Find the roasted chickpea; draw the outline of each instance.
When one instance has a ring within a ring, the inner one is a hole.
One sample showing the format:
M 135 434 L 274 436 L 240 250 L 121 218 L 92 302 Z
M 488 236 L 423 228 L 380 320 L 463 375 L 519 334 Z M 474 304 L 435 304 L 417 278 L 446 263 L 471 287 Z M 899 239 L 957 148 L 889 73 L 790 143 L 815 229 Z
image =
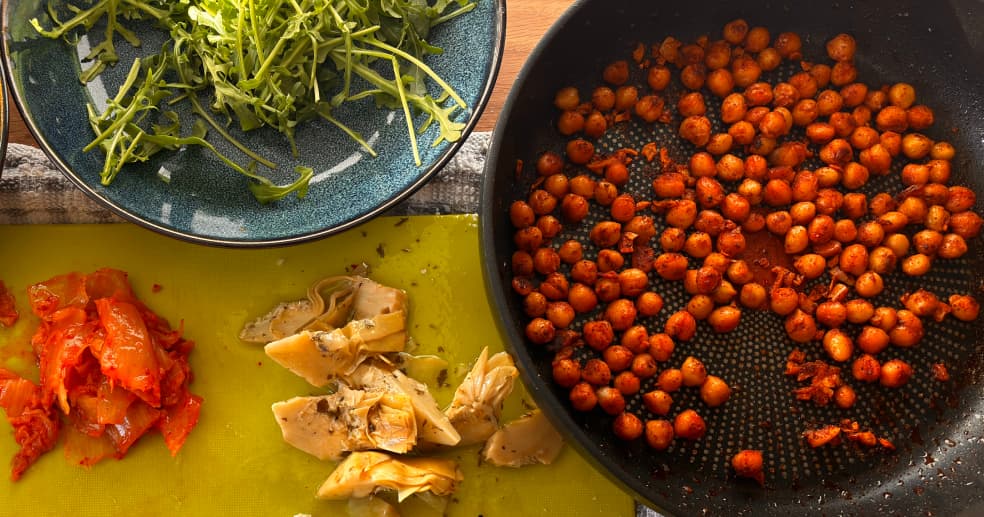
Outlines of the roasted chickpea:
M 799 302 L 799 297 L 796 291 L 789 287 L 774 287 L 770 294 L 770 309 L 777 314 L 784 316 L 791 314 L 794 310 L 798 310 Z
M 907 109 L 914 104 L 916 97 L 915 89 L 909 83 L 897 83 L 892 85 L 888 91 L 888 99 L 890 103 L 903 109 Z
M 580 283 L 574 283 L 570 288 L 568 294 L 568 302 L 575 312 L 580 313 L 585 313 L 593 311 L 597 307 L 598 303 L 597 296 L 592 288 Z
M 736 193 L 730 193 L 725 198 L 721 206 L 721 213 L 728 219 L 737 223 L 741 223 L 748 219 L 751 214 L 751 205 L 748 199 L 740 194 Z M 741 163 L 740 158 L 738 163 Z
M 890 343 L 890 338 L 888 333 L 881 328 L 869 325 L 865 325 L 861 330 L 856 340 L 857 347 L 867 354 L 875 355 L 887 348 Z
M 559 385 L 566 388 L 572 388 L 581 381 L 581 370 L 580 363 L 576 360 L 568 358 L 556 360 L 552 363 L 552 373 L 554 381 Z
M 711 133 L 711 123 L 705 116 L 692 116 L 684 119 L 680 126 L 679 135 L 696 146 L 701 147 L 706 145 L 710 139 Z
M 856 359 L 852 364 L 852 374 L 855 379 L 862 382 L 876 382 L 881 378 L 882 367 L 878 360 L 869 354 L 864 354 Z
M 949 189 L 949 195 L 944 208 L 952 214 L 958 214 L 970 210 L 976 203 L 976 194 L 969 188 L 961 186 L 951 186 Z
M 670 394 L 664 391 L 658 389 L 645 393 L 642 397 L 642 401 L 646 409 L 657 415 L 664 416 L 669 413 L 673 401 Z
M 709 72 L 706 78 L 706 85 L 712 94 L 720 98 L 725 97 L 734 90 L 735 82 L 731 73 L 727 68 L 719 67 Z M 727 57 L 730 59 L 730 55 Z
M 571 193 L 586 198 L 593 198 L 596 186 L 596 181 L 586 174 L 581 174 L 570 179 L 569 188 Z
M 811 98 L 807 98 L 797 101 L 792 110 L 793 119 L 796 126 L 805 127 L 809 125 L 815 121 L 819 115 L 819 111 L 817 107 L 816 101 Z
M 859 225 L 857 239 L 859 243 L 867 247 L 872 248 L 878 246 L 883 240 L 885 236 L 885 230 L 881 225 L 874 221 L 868 221 Z
M 857 398 L 855 390 L 848 385 L 842 385 L 837 388 L 834 393 L 834 401 L 837 406 L 842 409 L 847 409 L 853 406 Z
M 609 111 L 614 107 L 615 101 L 615 94 L 613 90 L 607 86 L 599 86 L 592 91 L 592 104 L 595 109 L 602 112 Z
M 713 310 L 707 318 L 707 320 L 713 330 L 718 333 L 725 333 L 733 331 L 738 325 L 740 321 L 741 311 L 737 306 L 721 306 Z
M 614 272 L 609 271 L 602 273 L 601 277 L 594 283 L 594 290 L 600 302 L 607 303 L 611 302 L 617 299 L 621 296 L 620 287 Z
M 763 191 L 763 202 L 769 206 L 776 207 L 788 205 L 793 201 L 793 194 L 792 189 L 788 182 L 780 179 L 771 179 L 766 184 Z
M 857 278 L 855 284 L 855 291 L 861 296 L 867 298 L 871 298 L 876 296 L 881 293 L 884 288 L 884 283 L 882 277 L 877 273 L 873 271 L 866 271 Z
M 656 333 L 649 336 L 649 353 L 656 361 L 665 362 L 669 360 L 675 348 L 675 344 L 672 338 L 668 335 L 664 333 Z
M 609 386 L 602 386 L 596 390 L 596 394 L 598 402 L 598 406 L 606 413 L 613 416 L 621 413 L 625 410 L 626 404 L 624 397 L 620 391 L 613 387 Z
M 536 220 L 536 225 L 541 231 L 542 236 L 545 240 L 549 240 L 558 235 L 562 229 L 562 225 L 558 219 L 552 215 L 542 215 Z
M 532 252 L 539 248 L 543 242 L 543 238 L 541 230 L 534 226 L 529 226 L 531 227 L 522 228 L 514 234 L 514 243 L 519 249 L 528 252 Z
M 525 333 L 527 338 L 532 342 L 536 344 L 545 344 L 550 342 L 554 339 L 556 332 L 554 325 L 548 320 L 542 317 L 538 317 L 533 319 L 527 324 Z
M 950 296 L 948 300 L 951 307 L 951 314 L 956 318 L 962 321 L 974 321 L 978 317 L 980 309 L 979 303 L 973 296 L 967 295 L 959 295 L 955 294 Z
M 749 29 L 747 22 L 742 19 L 736 19 L 725 24 L 723 31 L 723 39 L 733 45 L 737 45 L 743 42 L 745 39 Z
M 642 436 L 644 429 L 642 421 L 632 413 L 624 412 L 617 415 L 613 422 L 613 432 L 620 439 L 628 441 L 634 440 Z
M 528 251 L 519 250 L 514 252 L 511 258 L 511 268 L 514 275 L 519 276 L 532 276 L 534 269 L 532 256 Z
M 662 371 L 657 378 L 657 387 L 661 390 L 670 393 L 679 390 L 683 383 L 683 375 L 680 369 L 673 368 L 669 368 Z
M 795 342 L 804 343 L 811 341 L 817 337 L 817 328 L 815 319 L 809 314 L 799 309 L 795 309 L 792 313 L 787 316 L 784 323 L 785 329 L 790 338 Z
M 889 332 L 890 340 L 893 345 L 906 348 L 914 346 L 919 343 L 924 335 L 924 328 L 922 322 L 916 314 L 906 309 L 897 310 L 897 323 Z
M 825 332 L 822 342 L 825 351 L 832 360 L 838 362 L 845 362 L 849 360 L 853 354 L 854 348 L 854 342 L 847 334 L 838 329 L 832 329 Z
M 621 237 L 621 225 L 613 221 L 601 221 L 595 225 L 589 233 L 589 238 L 594 244 L 600 248 L 609 248 L 616 245 L 619 241 Z
M 703 401 L 710 407 L 717 407 L 725 403 L 730 397 L 731 393 L 731 389 L 725 381 L 716 376 L 708 375 L 701 387 L 700 394 Z
M 942 245 L 943 241 L 943 236 L 940 232 L 933 230 L 922 230 L 913 235 L 912 243 L 917 253 L 929 256 L 935 256 Z
M 613 301 L 607 305 L 604 318 L 611 323 L 613 329 L 617 331 L 624 331 L 633 325 L 637 315 L 637 311 L 633 301 L 622 298 Z
M 744 91 L 744 95 L 748 105 L 751 106 L 767 106 L 771 104 L 774 98 L 774 95 L 772 87 L 769 83 L 763 82 L 757 82 L 748 86 Z
M 640 379 L 647 379 L 656 375 L 658 370 L 658 366 L 654 358 L 649 353 L 641 353 L 636 355 L 633 359 L 631 367 L 631 372 Z
M 943 141 L 939 141 L 934 143 L 930 153 L 931 159 L 952 160 L 955 155 L 955 150 L 951 143 Z M 924 129 L 912 121 L 912 112 L 918 108 L 930 109 L 923 106 L 915 106 L 909 110 L 908 114 L 909 114 L 910 125 L 913 129 L 917 130 Z M 932 112 L 930 112 L 930 126 L 932 123 Z
M 664 326 L 664 333 L 677 340 L 682 341 L 689 341 L 696 334 L 696 320 L 690 313 L 685 310 L 681 310 L 676 312 L 670 316 Z
M 898 207 L 898 211 L 905 215 L 909 223 L 918 224 L 924 223 L 928 213 L 928 206 L 922 198 L 914 196 L 909 196 L 902 200 Z
M 806 136 L 813 144 L 826 144 L 832 141 L 836 136 L 834 128 L 830 124 L 823 122 L 813 122 L 806 126 Z
M 645 438 L 648 445 L 653 449 L 659 451 L 667 450 L 674 438 L 674 427 L 668 420 L 648 420 L 645 425 Z
M 707 68 L 702 64 L 688 64 L 680 71 L 680 80 L 684 87 L 693 90 L 698 90 L 703 87 L 707 76 Z
M 692 409 L 687 409 L 678 414 L 674 420 L 674 431 L 675 435 L 681 438 L 689 440 L 697 440 L 703 437 L 706 432 L 706 425 L 703 419 Z
M 634 217 L 636 213 L 636 202 L 633 196 L 629 194 L 622 194 L 615 197 L 609 208 L 609 212 L 613 220 L 618 222 L 625 223 Z
M 870 211 L 875 217 L 879 217 L 890 211 L 894 210 L 897 206 L 892 196 L 883 192 L 874 196 L 870 201 Z
M 614 339 L 614 331 L 610 323 L 605 320 L 595 320 L 584 323 L 582 330 L 582 334 L 586 344 L 596 350 L 603 350 L 610 346 Z
M 639 99 L 639 94 L 638 89 L 634 86 L 620 86 L 615 91 L 615 110 L 622 111 L 626 111 L 634 108 Z
M 869 268 L 872 273 L 881 275 L 890 273 L 895 269 L 897 261 L 897 257 L 890 248 L 883 246 L 878 246 L 869 253 Z M 872 287 L 865 285 L 866 289 Z
M 762 285 L 752 282 L 754 283 L 747 283 L 742 286 L 739 297 L 740 303 L 746 307 L 752 309 L 759 309 L 763 307 L 767 300 L 767 294 L 765 289 Z
M 946 259 L 953 259 L 958 258 L 967 253 L 968 247 L 964 238 L 956 234 L 950 233 L 943 236 L 938 252 L 938 257 Z
M 854 154 L 850 144 L 846 140 L 839 138 L 835 138 L 822 147 L 819 152 L 819 157 L 821 161 L 829 165 L 836 165 L 842 167 L 853 160 Z
M 856 43 L 853 37 L 847 34 L 841 33 L 836 36 L 827 42 L 826 49 L 829 57 L 836 61 L 849 61 L 853 60 L 856 49 Z
M 566 153 L 569 160 L 573 163 L 580 165 L 588 163 L 594 155 L 594 145 L 590 142 L 580 138 L 569 141 L 566 147 Z
M 807 234 L 809 239 L 812 244 L 823 244 L 834 238 L 836 224 L 832 217 L 821 213 L 811 220 L 807 228 Z
M 842 61 L 834 64 L 831 70 L 830 83 L 835 86 L 844 86 L 857 80 L 857 70 L 852 62 Z
M 516 200 L 510 206 L 510 219 L 513 226 L 520 229 L 528 227 L 534 223 L 536 215 L 530 205 L 524 201 L 520 200 Z
M 887 333 L 891 328 L 895 326 L 898 320 L 896 309 L 889 307 L 880 307 L 875 310 L 873 315 L 869 321 L 871 325 L 885 331 Z
M 879 131 L 889 131 L 897 133 L 905 132 L 908 128 L 908 119 L 906 111 L 902 108 L 893 105 L 889 105 L 878 111 L 875 117 L 875 125 Z
M 894 359 L 881 364 L 880 385 L 891 388 L 897 388 L 906 384 L 913 374 L 912 367 L 907 363 L 899 359 Z
M 620 284 L 622 296 L 635 297 L 641 294 L 645 291 L 648 284 L 648 277 L 645 272 L 637 268 L 630 268 L 622 270 L 618 274 L 618 280 Z
M 817 197 L 814 201 L 817 209 L 817 213 L 825 215 L 832 216 L 839 210 L 843 204 L 844 195 L 839 190 L 831 188 L 824 188 L 818 191 Z
M 841 243 L 849 243 L 857 237 L 857 227 L 852 219 L 842 219 L 834 222 L 833 233 L 833 239 Z
M 585 118 L 583 126 L 583 131 L 588 137 L 595 138 L 600 138 L 606 131 L 608 127 L 608 122 L 604 115 L 598 111 L 593 111 Z
M 688 236 L 685 242 L 683 250 L 689 255 L 695 258 L 703 258 L 708 256 L 713 250 L 713 241 L 710 235 L 704 232 L 699 231 L 695 231 Z
M 663 91 L 668 85 L 671 79 L 671 72 L 666 66 L 660 65 L 654 65 L 649 70 L 647 76 L 647 84 L 655 91 Z
M 959 212 L 961 213 L 952 214 L 949 220 L 949 231 L 966 239 L 975 238 L 981 231 L 982 225 L 984 225 L 984 221 L 979 215 L 972 211 Z
M 664 304 L 662 297 L 657 293 L 652 291 L 648 291 L 641 294 L 636 300 L 636 307 L 639 316 L 646 317 L 654 316 L 660 312 Z
M 647 95 L 638 99 L 634 106 L 635 114 L 644 121 L 648 123 L 652 123 L 660 120 L 664 113 L 665 103 L 664 99 L 658 95 Z
M 779 210 L 768 214 L 765 218 L 766 228 L 772 233 L 776 235 L 784 235 L 790 231 L 794 223 L 790 212 Z
M 862 324 L 868 322 L 874 314 L 874 307 L 869 301 L 862 299 L 853 299 L 846 302 L 845 306 L 847 309 L 847 321 L 856 324 Z
M 796 225 L 797 226 L 792 226 L 785 236 L 784 243 L 784 251 L 788 254 L 793 255 L 801 253 L 808 247 L 809 243 L 808 231 L 804 226 Z
M 621 393 L 626 396 L 633 395 L 639 392 L 641 385 L 641 381 L 633 372 L 626 370 L 618 374 L 613 381 L 613 386 Z
M 772 47 L 767 47 L 760 52 L 756 58 L 756 60 L 760 67 L 764 71 L 771 71 L 777 68 L 781 63 L 782 57 L 776 49 Z
M 571 279 L 589 286 L 594 284 L 598 277 L 598 273 L 597 264 L 592 261 L 583 259 L 574 263 L 571 268 L 570 275 Z
M 929 272 L 931 264 L 931 259 L 929 256 L 919 253 L 906 257 L 902 262 L 902 271 L 909 276 L 922 276 Z
M 806 71 L 815 81 L 818 88 L 824 88 L 829 84 L 832 72 L 831 66 L 824 64 L 815 64 Z
M 762 69 L 756 60 L 747 55 L 741 55 L 732 60 L 731 67 L 731 71 L 736 87 L 743 88 L 755 83 L 761 75 Z
M 909 127 L 914 130 L 920 131 L 928 128 L 934 124 L 935 118 L 933 110 L 927 106 L 923 105 L 915 105 L 906 110 L 907 120 Z M 949 153 L 943 153 L 950 156 L 943 159 L 951 159 L 953 155 L 953 148 L 949 145 Z M 937 156 L 935 152 L 931 153 L 933 158 L 939 158 L 942 156 Z
M 826 261 L 820 254 L 803 254 L 794 261 L 794 268 L 807 279 L 812 279 L 817 278 L 822 275 L 826 267 Z
M 829 300 L 819 304 L 816 309 L 816 318 L 818 322 L 831 328 L 836 328 L 841 326 L 847 319 L 847 309 L 845 305 L 839 301 Z
M 585 412 L 590 411 L 596 407 L 598 400 L 593 387 L 588 382 L 579 382 L 573 386 L 569 394 L 569 398 L 575 410 Z
M 625 185 L 629 179 L 629 172 L 625 164 L 616 161 L 605 167 L 604 172 L 605 181 L 617 187 Z M 596 191 L 596 198 L 598 197 Z
M 623 60 L 619 60 L 606 66 L 603 72 L 603 80 L 608 83 L 617 86 L 624 84 L 629 79 L 629 66 L 627 61 Z
M 556 251 L 548 247 L 541 247 L 535 251 L 533 255 L 534 265 L 534 269 L 539 273 L 543 275 L 547 275 L 558 270 L 560 265 L 560 258 Z
M 584 128 L 585 120 L 584 115 L 577 111 L 571 110 L 562 112 L 558 118 L 557 123 L 557 129 L 562 135 L 569 136 L 579 132 Z
M 703 210 L 698 214 L 693 227 L 698 231 L 704 232 L 714 237 L 719 235 L 726 230 L 726 222 L 721 214 L 712 210 Z
M 841 209 L 844 216 L 850 219 L 857 220 L 867 215 L 868 207 L 867 197 L 861 193 L 848 193 L 844 195 Z M 855 228 L 855 238 L 856 236 L 856 226 Z M 853 240 L 853 236 L 850 240 Z
M 722 122 L 728 124 L 732 124 L 742 120 L 747 112 L 747 104 L 744 95 L 739 93 L 731 93 L 724 98 L 721 105 L 720 113 Z
M 686 306 L 686 310 L 698 320 L 704 320 L 708 318 L 715 307 L 714 301 L 710 296 L 702 294 L 697 294 L 692 297 Z
M 588 214 L 590 208 L 586 198 L 578 194 L 568 193 L 561 200 L 561 215 L 567 222 L 577 223 L 583 220 Z
M 671 252 L 659 255 L 654 262 L 654 268 L 658 275 L 664 279 L 669 280 L 682 280 L 688 268 L 688 261 L 686 257 L 678 253 Z

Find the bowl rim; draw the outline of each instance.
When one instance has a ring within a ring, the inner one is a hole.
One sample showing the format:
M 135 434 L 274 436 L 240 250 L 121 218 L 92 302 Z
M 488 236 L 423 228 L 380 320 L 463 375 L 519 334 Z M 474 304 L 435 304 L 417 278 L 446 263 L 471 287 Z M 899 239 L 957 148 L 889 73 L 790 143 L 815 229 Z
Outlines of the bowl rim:
M 409 197 L 422 187 L 450 162 L 470 136 L 487 106 L 493 92 L 501 65 L 506 35 L 506 0 L 488 0 L 494 2 L 493 46 L 488 73 L 475 104 L 459 139 L 453 143 L 408 187 L 395 193 L 387 200 L 363 214 L 336 225 L 305 233 L 273 238 L 236 239 L 198 235 L 175 228 L 171 228 L 132 213 L 122 206 L 100 194 L 75 173 L 70 166 L 58 157 L 54 149 L 30 115 L 24 115 L 22 119 L 44 153 L 58 170 L 90 198 L 125 220 L 166 236 L 193 243 L 219 247 L 242 248 L 258 248 L 288 246 L 319 239 L 340 233 L 365 223 L 381 215 Z M 8 84 L 11 97 L 20 113 L 25 114 L 25 101 L 16 85 L 11 57 L 11 44 L 6 13 L 15 0 L 0 0 L 0 68 L 2 80 Z M 6 148 L 7 122 L 7 102 L 4 94 L 3 107 L 3 136 L 0 140 L 0 165 Z

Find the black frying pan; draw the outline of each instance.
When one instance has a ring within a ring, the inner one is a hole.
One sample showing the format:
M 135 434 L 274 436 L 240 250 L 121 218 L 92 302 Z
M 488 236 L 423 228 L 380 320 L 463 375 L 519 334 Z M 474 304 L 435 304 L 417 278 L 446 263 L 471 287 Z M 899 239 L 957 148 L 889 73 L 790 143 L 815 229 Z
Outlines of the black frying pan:
M 545 149 L 562 152 L 565 141 L 554 129 L 553 95 L 561 86 L 578 85 L 583 95 L 601 83 L 600 70 L 614 59 L 627 59 L 637 42 L 657 43 L 670 34 L 687 43 L 703 33 L 717 39 L 724 24 L 738 16 L 777 33 L 792 30 L 802 35 L 805 57 L 826 62 L 823 44 L 840 31 L 856 37 L 859 80 L 871 85 L 904 81 L 914 84 L 921 102 L 935 108 L 936 124 L 925 133 L 952 142 L 957 149 L 951 184 L 967 185 L 984 195 L 984 4 L 970 0 L 942 2 L 656 2 L 648 0 L 577 2 L 554 26 L 534 52 L 514 86 L 495 131 L 482 196 L 481 233 L 487 288 L 509 345 L 538 404 L 586 457 L 652 506 L 663 512 L 772 515 L 811 513 L 835 514 L 978 515 L 984 511 L 984 327 L 949 319 L 943 324 L 927 323 L 927 336 L 919 347 L 894 354 L 911 362 L 920 375 L 897 392 L 858 385 L 859 402 L 847 412 L 794 401 L 789 392 L 798 385 L 781 374 L 791 345 L 776 315 L 746 311 L 737 331 L 716 336 L 701 322 L 696 340 L 678 346 L 671 363 L 677 366 L 688 353 L 701 357 L 713 373 L 726 378 L 736 390 L 730 401 L 721 408 L 707 409 L 693 393 L 676 397 L 677 408 L 694 407 L 707 419 L 709 431 L 702 441 L 676 444 L 667 452 L 653 452 L 640 440 L 629 444 L 616 439 L 610 430 L 612 419 L 598 410 L 581 414 L 570 410 L 566 392 L 551 382 L 552 353 L 524 341 L 521 299 L 511 291 L 510 257 L 514 249 L 507 208 L 514 199 L 525 199 L 536 175 L 531 164 Z M 894 274 L 877 303 L 897 306 L 900 294 L 923 286 L 942 294 L 970 291 L 980 299 L 984 267 L 980 237 L 963 259 L 936 266 L 930 274 L 917 280 Z M 834 423 L 847 416 L 893 440 L 899 449 L 893 453 L 846 446 L 809 449 L 799 435 L 810 423 Z M 653 128 L 608 133 L 603 150 L 655 139 L 683 158 L 694 150 L 676 139 L 673 126 Z M 731 455 L 744 447 L 765 450 L 767 486 L 734 477 L 728 465 Z M 667 299 L 667 309 L 648 323 L 657 329 L 686 299 L 678 286 L 654 278 L 653 285 Z M 955 379 L 948 383 L 935 382 L 926 372 L 932 363 L 944 361 Z M 653 173 L 639 172 L 629 188 L 645 194 Z M 871 181 L 870 189 L 898 192 L 902 187 L 885 181 Z M 563 236 L 583 239 L 587 228 L 567 229 Z M 517 159 L 527 164 L 517 177 Z M 823 358 L 813 349 L 811 358 Z

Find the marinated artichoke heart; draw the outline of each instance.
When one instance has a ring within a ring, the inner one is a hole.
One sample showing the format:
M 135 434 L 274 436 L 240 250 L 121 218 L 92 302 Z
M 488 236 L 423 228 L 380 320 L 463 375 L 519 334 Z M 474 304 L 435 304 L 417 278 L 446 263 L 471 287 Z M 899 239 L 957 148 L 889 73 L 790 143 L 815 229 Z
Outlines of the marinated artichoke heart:
M 562 437 L 552 426 L 540 410 L 535 410 L 529 414 L 508 424 L 494 434 L 487 442 L 482 451 L 482 456 L 484 460 L 497 466 L 518 467 L 537 463 L 548 464 L 552 463 L 559 453 L 563 445 Z
M 418 440 L 434 444 L 454 446 L 460 442 L 461 436 L 444 413 L 440 411 L 435 400 L 425 385 L 407 376 L 401 372 L 379 361 L 362 363 L 344 380 L 353 387 L 370 392 L 401 393 L 410 397 L 416 415 Z
M 305 300 L 281 303 L 267 314 L 246 325 L 240 333 L 240 339 L 248 342 L 267 343 L 291 336 L 303 330 L 318 331 L 330 331 L 343 326 L 352 319 L 361 320 L 384 314 L 407 311 L 407 296 L 403 290 L 381 285 L 363 276 L 366 271 L 363 266 L 353 276 L 336 276 L 322 279 L 310 286 Z
M 440 496 L 452 494 L 459 483 L 463 480 L 463 476 L 456 462 L 445 459 L 416 457 L 412 458 L 395 458 L 383 452 L 355 452 L 346 457 L 335 469 L 318 490 L 317 497 L 323 499 L 341 499 L 366 497 L 382 489 L 396 490 L 398 500 L 402 501 L 414 493 L 429 492 Z
M 510 355 L 504 352 L 498 353 L 489 358 L 487 346 L 481 352 L 474 366 L 457 389 L 446 414 L 454 427 L 461 435 L 460 445 L 469 445 L 484 441 L 495 433 L 499 426 L 499 419 L 504 401 L 512 391 L 518 372 Z
M 298 397 L 273 404 L 272 408 L 285 440 L 291 445 L 320 459 L 338 461 L 346 452 L 379 449 L 397 453 L 406 453 L 416 444 L 417 430 L 413 407 L 408 396 L 398 393 L 369 393 L 340 385 L 336 393 L 324 396 Z
M 404 311 L 376 315 L 370 318 L 351 321 L 343 327 L 329 331 L 304 331 L 267 344 L 264 349 L 267 355 L 286 368 L 318 387 L 323 387 L 336 378 L 345 376 L 353 372 L 357 366 L 370 356 L 403 351 L 407 344 L 406 319 Z

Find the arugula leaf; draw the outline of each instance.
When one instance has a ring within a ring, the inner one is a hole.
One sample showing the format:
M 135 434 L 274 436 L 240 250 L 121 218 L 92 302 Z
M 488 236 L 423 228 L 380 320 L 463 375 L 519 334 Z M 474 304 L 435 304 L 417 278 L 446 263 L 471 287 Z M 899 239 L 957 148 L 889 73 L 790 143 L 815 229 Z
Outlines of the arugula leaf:
M 54 27 L 46 30 L 36 18 L 30 23 L 41 35 L 68 41 L 105 19 L 104 37 L 84 59 L 93 63 L 79 78 L 85 83 L 120 60 L 113 42 L 117 35 L 136 47 L 141 42 L 121 20 L 156 21 L 171 37 L 158 56 L 133 62 L 128 78 L 102 114 L 87 106 L 95 137 L 85 150 L 100 148 L 106 155 L 101 181 L 108 185 L 129 163 L 145 161 L 158 152 L 195 144 L 209 149 L 231 168 L 249 179 L 249 189 L 260 202 L 272 202 L 294 193 L 303 198 L 313 173 L 309 167 L 296 168 L 297 181 L 278 187 L 256 171 L 257 163 L 273 170 L 277 167 L 231 136 L 225 126 L 235 122 L 244 132 L 271 125 L 284 135 L 296 156 L 295 130 L 306 121 L 319 117 L 331 122 L 375 156 L 365 139 L 332 115 L 334 107 L 372 96 L 380 107 L 402 110 L 416 164 L 421 165 L 416 137 L 436 121 L 440 133 L 434 143 L 459 140 L 465 125 L 454 120 L 459 109 L 468 109 L 458 94 L 423 62 L 424 57 L 444 52 L 426 40 L 433 27 L 474 9 L 474 0 L 91 0 L 80 6 L 63 6 L 71 16 L 62 22 L 53 0 L 48 9 Z M 243 152 L 251 161 L 245 167 L 222 155 L 204 137 L 209 128 Z M 190 135 L 184 136 L 178 115 L 159 106 L 188 102 L 196 116 Z M 198 96 L 210 93 L 214 101 L 205 109 Z M 422 115 L 426 122 L 415 130 L 413 113 Z M 435 97 L 428 92 L 431 86 L 441 93 Z M 178 77 L 178 82 L 166 82 L 165 76 Z M 223 125 L 213 115 L 225 116 Z

